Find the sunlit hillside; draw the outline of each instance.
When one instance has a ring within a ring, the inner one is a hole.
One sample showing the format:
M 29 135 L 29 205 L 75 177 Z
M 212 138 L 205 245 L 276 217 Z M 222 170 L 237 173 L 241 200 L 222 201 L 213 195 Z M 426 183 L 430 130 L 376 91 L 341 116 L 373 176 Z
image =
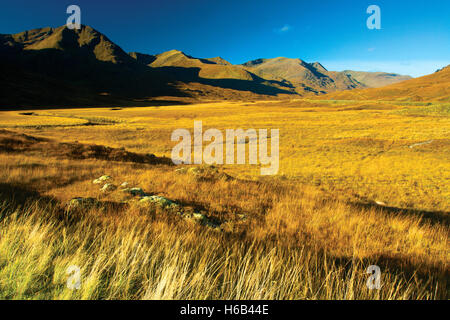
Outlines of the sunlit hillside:
M 325 96 L 323 99 L 354 100 L 388 100 L 411 101 L 433 101 L 450 102 L 450 65 L 432 74 L 383 87 L 334 93 Z

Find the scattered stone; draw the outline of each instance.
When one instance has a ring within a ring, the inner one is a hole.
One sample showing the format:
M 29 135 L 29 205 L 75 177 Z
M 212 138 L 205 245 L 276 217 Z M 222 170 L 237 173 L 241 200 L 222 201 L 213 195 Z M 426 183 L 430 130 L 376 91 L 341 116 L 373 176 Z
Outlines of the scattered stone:
M 245 214 L 239 214 L 237 215 L 240 220 L 246 220 L 247 219 Z
M 177 210 L 176 214 L 181 216 L 184 218 L 209 227 L 215 229 L 219 228 L 220 224 L 217 223 L 210 219 L 204 214 L 197 212 L 190 212 L 186 210 L 190 208 L 185 208 L 180 205 L 174 201 L 167 198 L 161 196 L 157 196 L 153 195 L 154 196 L 146 196 L 141 198 L 140 203 L 151 203 L 156 204 L 166 209 Z
M 111 177 L 107 175 L 104 175 L 99 178 L 94 180 L 93 183 L 96 184 L 100 184 L 106 181 L 111 179 Z
M 186 167 L 182 167 L 182 168 L 175 169 L 175 173 L 182 174 L 188 173 L 186 172 L 188 171 Z
M 172 208 L 172 209 L 180 207 L 176 202 L 167 198 L 160 196 L 145 196 L 141 198 L 140 203 L 142 203 L 149 202 L 157 204 L 164 208 Z
M 429 144 L 433 142 L 435 140 L 431 140 L 423 142 L 419 143 L 416 143 L 412 145 L 409 146 L 410 149 L 411 147 L 411 149 L 417 146 L 419 146 Z
M 127 189 L 123 189 L 122 192 L 128 193 L 132 195 L 133 196 L 145 197 L 148 195 L 142 190 L 144 189 L 138 188 L 125 188 Z
M 207 216 L 201 213 L 195 212 L 191 215 L 186 215 L 185 218 L 187 219 L 191 219 L 200 224 L 216 230 L 219 231 L 220 231 L 220 224 L 207 217 Z
M 221 232 L 220 223 L 207 217 L 204 213 L 196 212 L 194 208 L 188 206 L 186 207 L 179 204 L 177 202 L 162 196 L 152 195 L 146 194 L 142 188 L 127 188 L 130 184 L 127 182 L 123 182 L 120 186 L 122 192 L 127 193 L 134 197 L 139 197 L 139 204 L 153 204 L 157 205 L 171 213 L 176 214 L 185 219 L 208 227 Z M 188 168 L 184 167 L 175 170 L 176 173 L 191 174 L 199 178 L 222 178 L 222 176 L 228 178 L 229 176 L 218 171 L 216 167 L 212 166 L 207 166 L 205 167 L 196 167 Z M 102 203 L 93 198 L 75 198 L 70 200 L 67 206 L 68 210 L 79 209 L 87 210 L 91 208 L 100 206 Z M 117 186 L 111 183 L 105 183 L 107 181 L 113 178 L 109 176 L 105 175 L 93 181 L 94 184 L 104 184 L 100 191 L 107 192 L 111 192 L 117 190 Z
M 205 172 L 206 170 L 202 168 L 198 167 L 193 167 L 188 169 L 188 173 L 193 174 L 191 175 L 196 175 L 196 176 L 201 174 Z
M 204 221 L 208 218 L 203 214 L 194 212 L 193 214 L 193 218 L 200 221 Z
M 221 232 L 222 230 L 219 224 L 218 224 L 214 222 L 209 219 L 207 219 L 204 223 L 204 225 L 210 228 L 211 228 L 216 231 Z
M 387 206 L 387 204 L 381 201 L 375 201 L 376 204 L 382 206 Z
M 70 210 L 79 209 L 90 209 L 99 205 L 99 203 L 96 199 L 92 198 L 86 198 L 78 197 L 70 200 L 67 205 L 67 208 L 70 212 Z
M 206 166 L 199 166 L 187 168 L 186 167 L 180 168 L 175 170 L 175 173 L 182 174 L 188 174 L 193 176 L 197 180 L 217 180 L 221 179 L 224 180 L 228 180 L 226 181 L 233 179 L 232 177 L 227 174 L 223 172 L 220 172 L 216 166 L 212 165 L 208 165 Z
M 106 183 L 101 189 L 102 192 L 111 192 L 116 190 L 118 188 L 114 185 L 109 183 Z

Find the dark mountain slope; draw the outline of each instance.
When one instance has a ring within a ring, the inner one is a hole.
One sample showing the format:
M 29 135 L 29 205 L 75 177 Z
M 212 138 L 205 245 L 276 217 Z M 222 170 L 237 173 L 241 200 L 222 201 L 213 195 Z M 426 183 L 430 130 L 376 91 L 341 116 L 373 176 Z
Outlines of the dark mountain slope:
M 249 71 L 241 66 L 233 65 L 219 57 L 207 59 L 192 57 L 178 50 L 172 50 L 154 56 L 137 53 L 130 53 L 130 56 L 134 58 L 138 61 L 154 69 L 171 75 L 178 80 L 185 83 L 194 83 L 207 86 L 199 89 L 205 96 L 213 94 L 210 87 L 216 87 L 233 90 L 242 91 L 246 91 L 261 95 L 295 94 L 294 87 L 286 81 L 270 80 L 265 79 Z
M 183 95 L 173 85 L 176 80 L 161 72 L 142 66 L 106 37 L 90 27 L 84 26 L 79 30 L 70 30 L 66 27 L 37 29 L 13 35 L 1 35 L 0 40 L 0 64 L 2 71 L 0 78 L 0 86 L 6 89 L 0 98 L 0 105 L 5 106 L 62 105 L 73 105 L 86 103 L 92 105 L 107 103 L 123 99 L 141 99 L 157 95 Z

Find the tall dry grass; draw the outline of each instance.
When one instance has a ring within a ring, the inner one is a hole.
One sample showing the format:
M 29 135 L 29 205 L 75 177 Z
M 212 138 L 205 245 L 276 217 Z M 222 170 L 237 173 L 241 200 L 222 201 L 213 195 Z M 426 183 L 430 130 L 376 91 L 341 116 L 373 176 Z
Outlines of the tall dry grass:
M 93 211 L 72 221 L 60 219 L 56 208 L 37 202 L 13 211 L 4 202 L 1 208 L 2 218 L 0 236 L 0 298 L 5 299 L 425 299 L 446 298 L 445 285 L 438 272 L 428 278 L 415 273 L 409 274 L 383 269 L 381 290 L 370 290 L 366 287 L 368 262 L 360 259 L 339 259 L 311 245 L 272 239 L 257 239 L 250 235 L 238 236 L 218 234 L 195 225 L 188 225 L 163 217 L 153 217 L 131 210 L 119 214 L 115 212 L 103 213 Z M 71 290 L 66 287 L 68 276 L 65 272 L 71 264 L 81 267 L 81 290 Z
M 76 117 L 91 121 L 112 121 L 110 125 L 21 128 L 20 132 L 68 141 L 102 144 L 138 152 L 170 156 L 170 131 L 176 128 L 191 128 L 194 119 L 203 119 L 205 127 L 284 128 L 280 146 L 280 176 L 259 178 L 259 167 L 239 166 L 221 167 L 232 179 L 199 179 L 193 175 L 175 173 L 175 167 L 47 157 L 45 149 L 25 154 L 0 153 L 0 298 L 9 299 L 449 299 L 449 261 L 448 222 L 449 194 L 448 177 L 448 118 L 431 116 L 413 117 L 394 110 L 354 110 L 344 102 L 302 106 L 302 101 L 284 106 L 267 102 L 260 105 L 221 104 L 193 106 L 129 109 L 119 111 L 91 110 L 60 110 L 43 113 L 42 118 L 57 116 L 59 122 Z M 100 201 L 119 204 L 122 200 L 119 193 L 104 194 L 91 181 L 105 174 L 111 175 L 116 186 L 125 181 L 150 193 L 164 196 L 187 206 L 198 208 L 222 222 L 222 232 L 217 232 L 161 211 L 140 208 L 132 204 L 108 208 L 87 210 L 69 218 L 64 211 L 65 202 L 74 197 L 93 197 Z M 369 265 L 379 265 L 382 272 L 382 290 L 370 290 L 365 286 L 368 276 L 365 272 Z M 81 290 L 67 289 L 67 268 L 72 265 L 80 266 L 82 274 Z M 433 143 L 411 149 L 407 145 L 432 139 Z M 385 206 L 376 205 L 375 200 L 387 202 Z M 15 124 L 17 113 L 9 123 Z

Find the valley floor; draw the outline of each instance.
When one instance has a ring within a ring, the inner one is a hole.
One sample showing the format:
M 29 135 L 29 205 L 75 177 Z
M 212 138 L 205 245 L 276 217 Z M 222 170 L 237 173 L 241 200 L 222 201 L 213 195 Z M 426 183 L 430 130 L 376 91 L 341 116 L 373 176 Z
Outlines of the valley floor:
M 450 104 L 350 101 L 288 100 L 284 101 L 203 103 L 194 105 L 124 108 L 68 109 L 0 112 L 0 180 L 0 298 L 13 299 L 390 299 L 448 299 L 450 183 Z M 260 176 L 260 165 L 174 166 L 167 161 L 175 144 L 170 138 L 173 130 L 183 128 L 193 130 L 194 120 L 202 120 L 203 129 L 280 129 L 280 168 L 277 176 Z M 180 206 L 183 215 L 158 205 L 146 205 L 118 190 L 103 192 L 92 180 L 109 174 L 111 183 L 119 187 L 124 181 L 150 195 L 172 200 Z M 382 271 L 381 290 L 368 290 L 366 268 L 377 264 Z M 81 290 L 67 289 L 67 268 L 73 264 L 81 268 Z M 66 203 L 76 197 L 94 199 L 96 205 L 73 211 L 68 210 Z M 184 216 L 196 211 L 214 223 L 214 227 Z M 114 148 L 100 151 L 92 144 Z

